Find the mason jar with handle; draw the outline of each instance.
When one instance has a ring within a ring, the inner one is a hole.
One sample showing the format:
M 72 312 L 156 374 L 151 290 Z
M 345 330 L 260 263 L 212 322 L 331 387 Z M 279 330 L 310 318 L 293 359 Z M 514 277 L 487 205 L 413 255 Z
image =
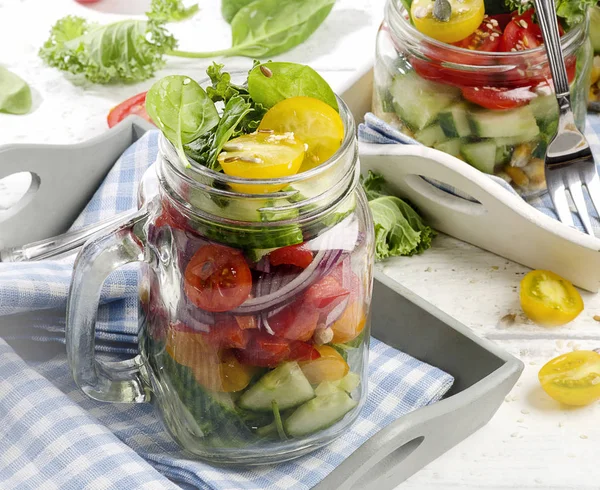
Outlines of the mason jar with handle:
M 346 134 L 340 148 L 329 160 L 314 168 L 289 177 L 259 180 L 234 177 L 181 161 L 172 145 L 161 134 L 157 164 L 161 194 L 127 223 L 85 245 L 76 262 L 68 304 L 67 349 L 72 372 L 78 386 L 91 398 L 108 402 L 153 403 L 169 434 L 185 449 L 199 458 L 221 464 L 265 464 L 291 459 L 323 446 L 343 433 L 356 418 L 367 395 L 367 364 L 373 255 L 373 226 L 364 194 L 360 187 L 355 126 L 346 104 L 337 99 Z M 118 267 L 140 261 L 139 355 L 129 361 L 106 363 L 95 357 L 94 338 L 99 294 L 106 277 Z

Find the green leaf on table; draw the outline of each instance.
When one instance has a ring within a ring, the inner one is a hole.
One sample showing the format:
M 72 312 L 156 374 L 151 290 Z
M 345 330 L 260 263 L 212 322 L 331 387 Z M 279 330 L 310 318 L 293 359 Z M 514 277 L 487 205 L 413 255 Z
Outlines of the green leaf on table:
M 230 49 L 224 50 L 222 54 L 232 56 L 236 55 L 259 58 L 273 56 L 287 51 L 303 42 L 313 34 L 329 14 L 336 0 L 256 0 L 238 11 L 231 23 L 232 33 L 232 45 Z
M 380 260 L 394 256 L 407 256 L 421 253 L 431 247 L 431 242 L 436 232 L 427 225 L 413 208 L 399 198 L 388 193 L 385 188 L 385 179 L 379 174 L 369 172 L 367 178 L 362 181 L 363 188 L 367 196 L 373 219 L 375 231 L 375 251 L 376 259 Z
M 338 104 L 334 93 L 329 85 L 317 72 L 307 65 L 285 62 L 269 62 L 254 67 L 250 72 L 248 78 L 248 90 L 253 100 L 268 108 L 272 107 L 279 102 L 285 99 L 297 96 L 304 96 L 316 98 L 326 103 L 338 111 Z
M 91 24 L 81 17 L 68 16 L 61 19 L 52 27 L 50 37 L 40 50 L 40 56 L 48 65 L 77 75 L 82 74 L 90 81 L 96 83 L 125 82 L 138 82 L 152 77 L 157 69 L 163 66 L 163 54 L 174 48 L 177 42 L 160 24 L 153 21 L 125 20 L 106 25 Z
M 0 66 L 0 112 L 12 114 L 26 114 L 31 108 L 32 102 L 30 86 L 21 78 L 7 69 Z
M 222 0 L 221 5 L 221 12 L 224 19 L 230 24 L 231 22 L 239 10 L 244 7 L 256 0 Z
M 198 12 L 199 8 L 197 4 L 192 5 L 186 8 L 181 0 L 152 0 L 151 5 L 151 10 L 146 14 L 149 19 L 159 22 L 177 22 L 188 19 L 193 16 Z
M 187 76 L 175 75 L 165 77 L 154 84 L 148 92 L 146 98 L 146 110 L 153 121 L 176 148 L 183 163 L 188 161 L 183 146 L 196 140 L 219 124 L 219 116 L 213 102 L 199 84 Z

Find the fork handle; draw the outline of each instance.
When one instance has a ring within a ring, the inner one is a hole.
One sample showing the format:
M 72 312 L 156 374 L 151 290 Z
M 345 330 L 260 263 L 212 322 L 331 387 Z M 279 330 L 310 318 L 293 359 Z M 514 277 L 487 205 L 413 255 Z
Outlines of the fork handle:
M 556 14 L 556 9 L 554 0 L 535 0 L 536 11 L 542 34 L 546 51 L 549 59 L 549 63 L 557 99 L 562 112 L 563 108 L 563 104 L 567 104 L 565 108 L 570 110 L 570 101 L 568 80 L 565 63 L 561 48 L 560 37 L 558 29 L 558 20 Z

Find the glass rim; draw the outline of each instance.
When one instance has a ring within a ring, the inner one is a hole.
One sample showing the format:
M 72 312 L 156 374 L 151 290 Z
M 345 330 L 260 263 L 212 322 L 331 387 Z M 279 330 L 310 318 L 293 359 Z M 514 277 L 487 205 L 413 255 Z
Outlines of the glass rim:
M 338 163 L 356 143 L 355 124 L 351 111 L 343 100 L 335 93 L 338 108 L 344 127 L 344 137 L 340 147 L 331 157 L 321 164 L 306 171 L 284 177 L 261 179 L 253 179 L 230 176 L 222 172 L 218 172 L 202 165 L 189 158 L 186 167 L 180 159 L 172 143 L 166 138 L 162 132 L 159 135 L 159 153 L 168 164 L 170 170 L 176 173 L 178 177 L 190 186 L 199 187 L 206 186 L 202 183 L 208 179 L 224 184 L 237 184 L 262 186 L 277 185 L 285 186 L 313 178 L 328 171 Z M 227 189 L 221 189 L 211 186 L 211 192 L 227 197 L 250 199 L 281 198 L 292 194 L 283 190 L 267 193 L 242 193 Z M 204 78 L 198 83 L 204 88 L 210 78 Z M 247 72 L 237 71 L 231 71 L 232 76 L 248 74 Z
M 405 16 L 408 12 L 400 0 L 387 0 L 385 12 L 385 20 L 393 22 L 392 29 L 394 32 L 396 26 L 404 30 L 413 39 L 417 42 L 419 46 L 429 45 L 444 52 L 457 54 L 467 58 L 469 57 L 493 60 L 495 64 L 499 60 L 515 60 L 521 58 L 545 56 L 546 52 L 544 45 L 523 51 L 509 52 L 484 52 L 471 50 L 446 43 L 435 39 L 417 30 L 408 20 Z M 585 32 L 588 14 L 586 14 L 586 19 L 581 23 L 571 27 L 560 39 L 562 52 L 568 55 L 574 54 L 570 51 L 573 51 L 579 47 L 578 41 L 580 36 Z M 473 66 L 480 68 L 487 65 L 470 65 L 467 63 L 462 63 L 450 62 L 454 65 Z M 501 67 L 504 65 L 497 65 Z

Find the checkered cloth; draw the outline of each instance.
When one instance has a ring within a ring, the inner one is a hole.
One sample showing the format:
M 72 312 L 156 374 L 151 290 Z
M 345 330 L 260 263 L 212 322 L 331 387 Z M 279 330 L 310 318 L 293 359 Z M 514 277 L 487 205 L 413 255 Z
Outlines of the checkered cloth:
M 296 460 L 279 465 L 247 469 L 215 468 L 205 463 L 188 459 L 164 430 L 151 405 L 105 404 L 87 398 L 73 383 L 63 349 L 56 342 L 64 342 L 64 312 L 73 259 L 30 263 L 0 263 L 0 338 L 0 373 L 0 488 L 29 489 L 165 489 L 176 488 L 213 489 L 310 489 L 319 482 L 372 435 L 406 413 L 439 400 L 454 382 L 450 375 L 373 339 L 370 351 L 368 398 L 358 419 L 342 437 L 328 446 Z M 135 267 L 114 273 L 103 289 L 97 332 L 99 350 L 120 354 L 137 352 L 137 291 Z M 148 133 L 123 154 L 76 224 L 81 226 L 134 207 L 138 180 L 157 154 L 157 131 Z M 30 342 L 28 347 L 44 345 L 43 351 L 59 353 L 44 360 L 23 360 L 6 341 L 14 345 L 24 339 L 52 342 L 43 344 Z
M 368 112 L 365 116 L 365 122 L 360 124 L 358 130 L 359 141 L 367 143 L 386 144 L 422 144 Z M 600 115 L 591 114 L 587 116 L 586 135 L 597 162 L 600 162 Z M 558 219 L 548 192 L 540 196 L 524 199 L 532 206 L 553 219 Z M 476 200 L 448 184 L 435 180 L 423 178 L 443 191 L 476 203 Z M 600 220 L 588 196 L 584 193 L 596 237 L 600 235 Z M 491 174 L 489 177 L 507 190 L 516 195 L 515 190 L 504 180 Z M 585 232 L 584 227 L 571 201 L 571 208 L 574 223 L 579 230 Z

